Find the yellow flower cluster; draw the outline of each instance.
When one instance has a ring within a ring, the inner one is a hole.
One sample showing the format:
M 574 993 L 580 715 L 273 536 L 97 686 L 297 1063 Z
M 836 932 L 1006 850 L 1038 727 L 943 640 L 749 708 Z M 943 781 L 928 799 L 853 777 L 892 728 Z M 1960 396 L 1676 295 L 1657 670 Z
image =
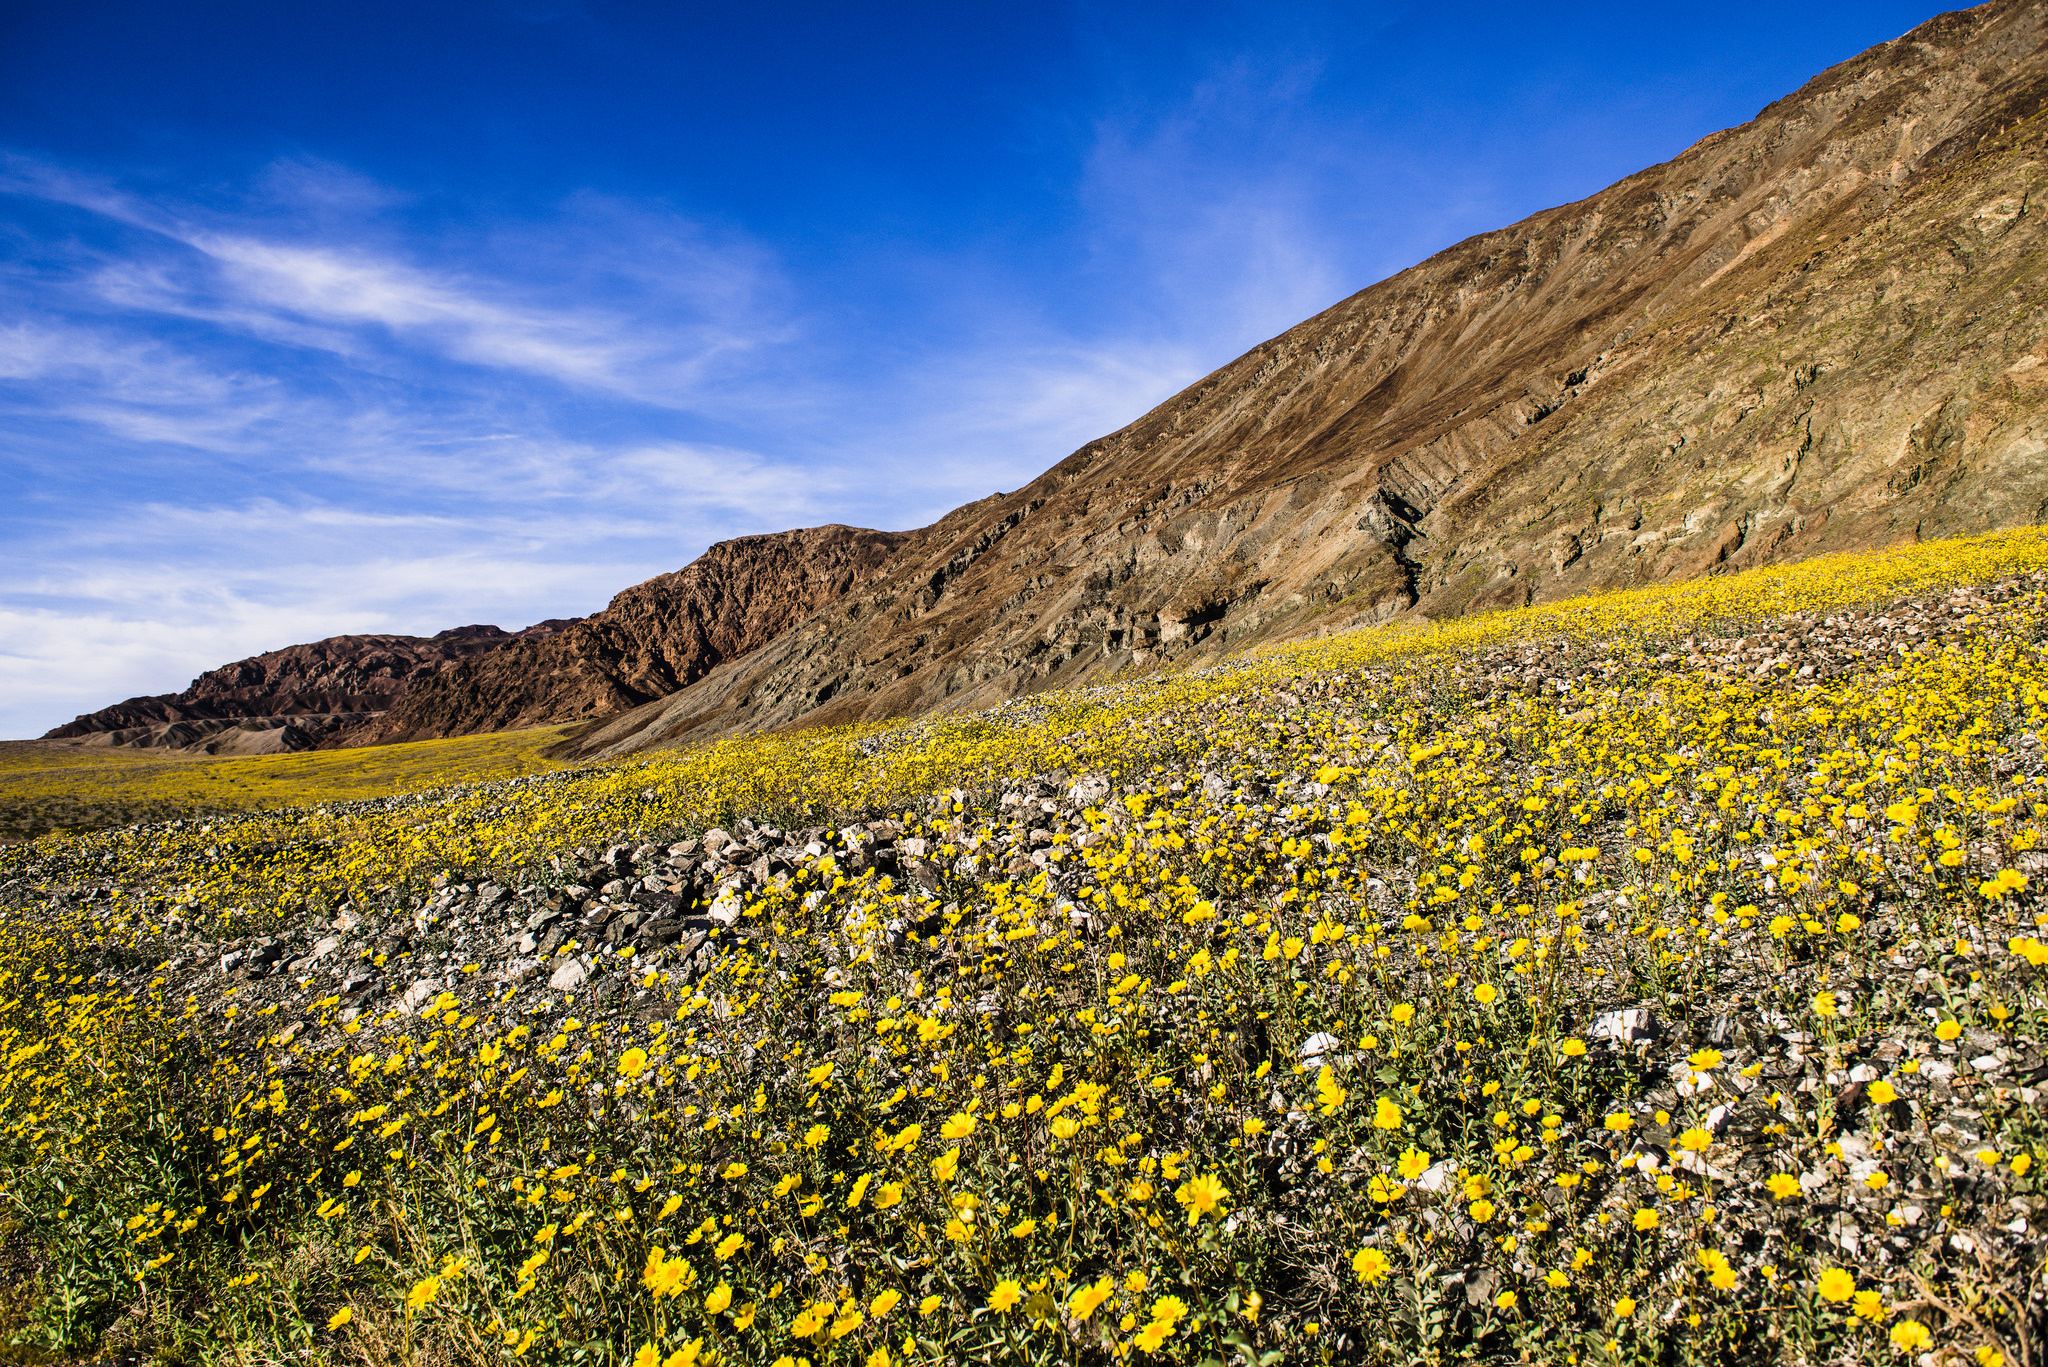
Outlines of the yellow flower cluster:
M 0 1186 L 68 1266 L 99 1270 L 61 1290 L 99 1315 L 159 1287 L 184 1304 L 293 1306 L 307 1338 L 387 1335 L 376 1352 L 636 1363 L 870 1363 L 1418 1359 L 1444 1346 L 1489 1356 L 1865 1357 L 1948 1341 L 1997 1353 L 1995 1317 L 1930 1324 L 1917 1285 L 1989 1306 L 2011 1288 L 1973 1282 L 2035 1184 L 2048 1133 L 2007 1063 L 2036 1049 L 2047 996 L 2033 860 L 2048 813 L 2038 734 L 2047 718 L 2048 541 L 2030 533 L 1810 565 L 1449 625 L 1327 639 L 1210 672 L 1022 701 L 984 716 L 731 742 L 645 763 L 449 791 L 413 802 L 118 832 L 8 853 L 17 901 L 0 913 Z M 607 999 L 564 1004 L 479 973 L 409 1012 L 343 1018 L 337 996 L 181 996 L 157 951 L 168 905 L 220 936 L 273 927 L 316 906 L 411 907 L 442 870 L 544 883 L 570 845 L 700 830 L 746 811 L 819 826 L 891 813 L 929 855 L 917 880 L 819 857 L 754 889 L 722 958 L 700 972 L 653 957 Z M 1947 626 L 1936 644 L 1847 654 L 1807 677 L 1719 661 L 1699 644 L 1930 593 Z M 1939 593 L 1997 582 L 1963 613 Z

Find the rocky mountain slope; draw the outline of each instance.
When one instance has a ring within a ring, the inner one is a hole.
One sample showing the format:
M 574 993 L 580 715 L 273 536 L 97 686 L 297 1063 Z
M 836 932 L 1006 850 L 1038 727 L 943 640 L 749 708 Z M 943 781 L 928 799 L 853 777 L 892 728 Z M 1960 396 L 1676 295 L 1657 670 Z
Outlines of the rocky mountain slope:
M 875 573 L 759 650 L 727 660 L 680 691 L 584 732 L 569 753 L 613 754 L 740 731 L 985 706 L 1016 694 L 1219 653 L 1275 637 L 1409 614 L 1436 617 L 1824 552 L 2048 518 L 2048 277 L 2039 207 L 2047 69 L 2042 6 L 2000 0 L 1936 20 L 1827 71 L 1756 117 L 1591 197 L 1459 244 L 1269 341 L 1014 493 L 971 504 L 903 538 Z M 505 722 L 562 718 L 539 709 L 504 712 Z
M 85 744 L 243 754 L 301 750 L 332 741 L 370 721 L 412 687 L 465 658 L 520 640 L 543 639 L 573 623 L 553 618 L 514 634 L 493 625 L 458 626 L 429 637 L 382 634 L 339 636 L 261 654 L 203 673 L 183 692 L 134 698 L 79 717 L 42 737 Z
M 718 542 L 682 570 L 654 577 L 617 595 L 605 610 L 546 637 L 518 642 L 466 661 L 413 689 L 384 717 L 351 738 L 357 743 L 431 738 L 614 715 L 693 684 L 723 661 L 746 655 L 867 578 L 909 538 L 900 534 L 835 525 Z

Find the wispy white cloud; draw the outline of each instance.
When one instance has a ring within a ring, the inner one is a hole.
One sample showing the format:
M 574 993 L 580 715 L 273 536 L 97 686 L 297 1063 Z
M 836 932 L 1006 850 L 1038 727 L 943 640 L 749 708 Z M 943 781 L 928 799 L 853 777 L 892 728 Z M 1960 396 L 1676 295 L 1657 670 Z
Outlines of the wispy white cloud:
M 1248 345 L 1278 332 L 1358 288 L 1350 273 L 1355 247 L 1334 237 L 1327 199 L 1335 185 L 1359 183 L 1342 164 L 1357 131 L 1318 127 L 1306 108 L 1321 72 L 1319 62 L 1278 60 L 1262 64 L 1240 57 L 1218 62 L 1177 101 L 1114 107 L 1097 121 L 1080 189 L 1097 261 L 1106 269 L 1144 271 L 1130 295 L 1161 317 L 1163 333 Z
M 155 249 L 142 255 L 136 240 L 82 272 L 86 288 L 106 307 L 209 323 L 263 341 L 314 348 L 374 365 L 376 354 L 397 345 L 488 370 L 511 371 L 661 407 L 689 409 L 701 401 L 721 359 L 792 339 L 786 285 L 769 251 L 741 234 L 717 232 L 682 215 L 595 195 L 574 195 L 549 222 L 504 227 L 484 237 L 425 243 L 380 218 L 406 197 L 332 164 L 298 161 L 272 166 L 242 203 L 219 206 L 149 200 L 95 177 L 15 156 L 0 160 L 0 192 L 67 206 L 140 233 Z M 421 253 L 427 247 L 499 269 L 434 261 Z
M 222 266 L 224 281 L 246 316 L 253 310 L 276 311 L 322 321 L 372 325 L 421 339 L 453 359 L 534 373 L 568 383 L 611 389 L 624 388 L 626 372 L 647 359 L 630 339 L 623 320 L 594 311 L 549 310 L 511 305 L 492 296 L 497 293 L 445 273 L 431 273 L 366 254 L 208 234 L 190 240 Z M 165 298 L 159 306 L 173 312 L 175 302 Z
M 75 421 L 130 441 L 165 442 L 207 450 L 249 449 L 257 427 L 280 417 L 294 402 L 277 379 L 246 369 L 219 369 L 162 341 L 111 327 L 30 321 L 0 329 L 0 381 L 19 381 L 11 393 L 0 387 L 0 411 Z
M 18 157 L 0 167 L 0 191 L 82 214 L 61 271 L 0 278 L 0 301 L 23 305 L 0 331 L 0 410 L 45 431 L 22 457 L 52 469 L 83 448 L 104 464 L 94 479 L 0 525 L 0 625 L 29 633 L 0 665 L 0 734 L 35 733 L 127 694 L 170 690 L 228 659 L 340 631 L 431 631 L 477 619 L 508 625 L 592 611 L 629 583 L 685 563 L 712 540 L 834 520 L 897 529 L 924 524 L 961 502 L 1020 485 L 1081 444 L 1124 424 L 1218 362 L 1215 336 L 1261 327 L 1328 287 L 1316 244 L 1283 209 L 1250 215 L 1260 187 L 1242 184 L 1192 221 L 1135 213 L 1147 190 L 1191 173 L 1202 130 L 1187 126 L 1103 132 L 1086 196 L 1102 249 L 1145 258 L 1144 306 L 1077 328 L 1016 280 L 975 279 L 983 263 L 939 253 L 917 263 L 931 287 L 922 326 L 873 349 L 843 317 L 826 328 L 761 245 L 654 205 L 577 195 L 545 221 L 509 222 L 456 239 L 404 231 L 407 195 L 317 160 L 278 163 L 238 196 L 184 204 Z M 1250 257 L 1266 272 L 1231 294 Z

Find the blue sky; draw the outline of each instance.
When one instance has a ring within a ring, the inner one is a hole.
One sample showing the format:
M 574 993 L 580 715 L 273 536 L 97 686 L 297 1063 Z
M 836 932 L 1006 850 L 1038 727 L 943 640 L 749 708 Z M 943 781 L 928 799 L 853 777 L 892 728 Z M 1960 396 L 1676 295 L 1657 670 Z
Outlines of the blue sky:
M 348 631 L 416 631 L 584 614 L 723 537 L 833 521 L 899 529 L 1023 481 L 1270 335 L 1461 238 L 1580 197 L 1747 117 L 1823 68 L 1916 25 L 1932 7 L 1891 1 L 1447 6 L 1421 3 L 649 4 L 556 0 L 160 4 L 9 0 L 0 29 L 0 736 L 27 736 L 131 694 L 177 690 L 200 670 L 265 649 Z

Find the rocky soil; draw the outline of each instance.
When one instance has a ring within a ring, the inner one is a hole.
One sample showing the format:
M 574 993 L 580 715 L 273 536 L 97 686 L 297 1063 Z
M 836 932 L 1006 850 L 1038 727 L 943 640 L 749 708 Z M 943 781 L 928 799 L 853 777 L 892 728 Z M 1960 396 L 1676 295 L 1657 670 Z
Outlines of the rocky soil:
M 419 900 L 365 900 L 303 913 L 266 935 L 221 941 L 199 909 L 178 901 L 174 878 L 150 889 L 122 887 L 57 849 L 0 887 L 0 916 L 39 918 L 141 898 L 155 929 L 135 948 L 107 960 L 89 981 L 127 995 L 157 980 L 172 998 L 208 1003 L 235 987 L 242 1044 L 252 1050 L 352 1022 L 358 1049 L 446 1006 L 441 993 L 488 987 L 504 1024 L 667 1019 L 675 996 L 738 947 L 775 955 L 769 931 L 742 910 L 767 890 L 801 893 L 807 909 L 844 881 L 883 876 L 924 893 L 925 916 L 885 926 L 886 950 L 927 976 L 971 978 L 976 949 L 1002 927 L 987 914 L 962 922 L 976 887 L 1045 874 L 1063 897 L 1057 909 L 1084 940 L 1096 934 L 1088 896 L 1110 880 L 1084 854 L 1134 828 L 1124 789 L 1101 776 L 1051 772 L 993 792 L 936 794 L 923 811 L 790 830 L 748 817 L 725 829 L 550 852 L 532 882 L 515 887 L 444 873 Z M 1998 945 L 1963 943 L 1935 952 L 1915 941 L 1909 907 L 1890 906 L 1865 929 L 1873 952 L 1833 987 L 1896 1008 L 1891 1027 L 1842 1041 L 1817 1039 L 1812 1022 L 1759 1006 L 1779 969 L 1762 958 L 1719 975 L 1702 996 L 1585 1000 L 1575 1016 L 1594 1046 L 1635 1073 L 1640 1090 L 1621 1168 L 1702 1177 L 1727 1186 L 1726 1218 L 1769 1224 L 1775 1204 L 1743 1193 L 1790 1164 L 1824 1240 L 1846 1258 L 1884 1264 L 1918 1246 L 1916 1227 L 1963 1180 L 1984 1218 L 1951 1239 L 1956 1256 L 1993 1268 L 2026 1261 L 2047 1211 L 2010 1170 L 1971 1163 L 1970 1154 L 1998 1138 L 1985 1116 L 2039 1106 L 2048 1078 L 2048 1047 L 2032 1032 L 1972 1028 L 1949 1041 L 1930 1038 L 1926 1027 L 1955 997 L 1982 998 Z M 1685 638 L 1652 662 L 1731 683 L 1775 681 L 1789 688 L 1948 648 L 2027 586 L 2016 582 L 1863 609 L 1789 617 L 1747 636 Z M 1276 854 L 1297 840 L 1327 842 L 1314 815 L 1329 793 L 1291 718 L 1346 716 L 1341 680 L 1281 693 L 1225 697 L 1216 709 L 1270 715 L 1267 744 L 1209 757 L 1165 787 L 1220 821 L 1264 813 L 1258 839 Z M 1479 703 L 1516 694 L 1562 697 L 1601 688 L 1624 674 L 1618 643 L 1561 641 L 1499 649 L 1460 661 L 1442 681 Z M 1780 1107 L 1830 1107 L 1841 1129 L 1825 1150 L 1786 1156 L 1771 1125 Z M 1396 935 L 1425 866 L 1381 868 L 1358 911 Z M 289 856 L 286 845 L 247 843 L 236 817 L 197 828 L 217 843 L 207 853 L 247 861 Z M 1668 1114 L 1705 1093 L 1720 1098 L 1709 1117 L 1713 1146 L 1685 1148 Z M 1585 910 L 1591 934 L 1619 931 L 1632 914 L 1622 899 L 1600 892 Z M 828 948 L 821 959 L 783 962 L 822 996 L 846 959 Z M 2021 784 L 2048 775 L 2048 759 L 2031 733 L 2003 773 Z M 1447 1290 L 1480 1305 L 1494 1293 L 1493 1273 L 1448 1273 Z M 1915 1080 L 1911 1099 L 1873 1100 L 1868 1084 L 1906 1072 Z M 1878 1145 L 1856 1119 L 1881 1106 L 1902 1142 Z M 1318 1035 L 1301 1046 L 1307 1067 L 1340 1060 L 1335 1036 Z M 963 1008 L 1000 1014 L 1015 1007 L 969 995 Z M 513 780 L 512 786 L 564 784 L 573 774 Z M 2048 854 L 2022 859 L 2034 877 L 2048 876 Z M 1616 832 L 1592 829 L 1587 842 L 1617 848 Z M 1423 1192 L 1451 1179 L 1435 1168 L 1417 1182 Z M 1348 722 L 1369 733 L 1386 726 L 1359 715 Z M 1426 993 L 1429 969 L 1416 965 L 1415 991 Z M 916 729 L 874 743 L 914 744 Z M 1882 1165 L 1894 1186 L 1864 1183 Z M 1701 1072 L 1700 1050 L 1721 1058 Z
M 327 1178 L 317 1221 L 361 1198 L 380 1229 L 407 1174 L 462 1157 L 507 1165 L 503 1182 L 460 1169 L 462 1199 L 501 1199 L 505 1250 L 467 1274 L 511 1290 L 541 1244 L 600 1229 L 675 1241 L 710 1211 L 655 1229 L 708 1181 L 756 1225 L 760 1307 L 802 1278 L 872 1306 L 862 1257 L 900 1273 L 956 1206 L 925 1151 L 884 1194 L 902 1237 L 850 1237 L 851 1196 L 881 1149 L 950 1123 L 980 1146 L 976 1188 L 1021 1240 L 1045 1211 L 1107 1259 L 1180 1223 L 1189 1188 L 1152 1188 L 1146 1162 L 1227 1171 L 1228 1209 L 1189 1297 L 1221 1297 L 1242 1249 L 1263 1249 L 1261 1338 L 1347 1360 L 1415 1360 L 1446 1341 L 1503 1362 L 1569 1332 L 1582 1356 L 1699 1360 L 1885 1361 L 1934 1343 L 1917 1367 L 1994 1351 L 2022 1363 L 2048 1327 L 2044 1210 L 2048 885 L 2045 574 L 1767 620 L 1570 635 L 1456 633 L 1495 645 L 1238 662 L 1186 683 L 1106 686 L 1077 701 L 1024 697 L 962 728 L 934 717 L 862 739 L 875 771 L 928 775 L 1007 728 L 1093 764 L 934 792 L 922 777 L 880 809 L 735 809 L 680 782 L 741 793 L 743 760 L 571 772 L 298 815 L 196 820 L 4 852 L 0 928 L 34 1011 L 17 1017 L 18 1082 L 49 1098 L 41 1021 L 81 1033 L 131 1021 L 216 1107 L 190 1134 L 208 1211 Z M 441 1255 L 382 1274 L 336 1265 L 356 1312 L 403 1304 Z M 261 1104 L 306 1166 L 251 1171 L 239 1126 Z M 800 1207 L 779 1167 L 837 1126 L 848 1136 Z M 135 1196 L 95 1224 L 119 1255 L 133 1240 Z M 1101 1101 L 1106 1130 L 1060 1152 L 1083 1129 L 1057 1109 Z M 606 1278 L 627 1287 L 650 1255 L 635 1241 Z M 806 761 L 768 738 L 753 747 L 775 774 Z M 578 1314 L 586 1281 L 565 1281 L 547 1316 Z M 1102 746 L 1046 734 L 1111 717 Z M 657 1155 L 637 1186 L 614 1141 Z M 617 1330 L 602 1307 L 564 1345 Z M 959 1303 L 968 1324 L 988 1314 L 978 1282 Z M 21 1131 L 53 1122 L 23 1095 Z

